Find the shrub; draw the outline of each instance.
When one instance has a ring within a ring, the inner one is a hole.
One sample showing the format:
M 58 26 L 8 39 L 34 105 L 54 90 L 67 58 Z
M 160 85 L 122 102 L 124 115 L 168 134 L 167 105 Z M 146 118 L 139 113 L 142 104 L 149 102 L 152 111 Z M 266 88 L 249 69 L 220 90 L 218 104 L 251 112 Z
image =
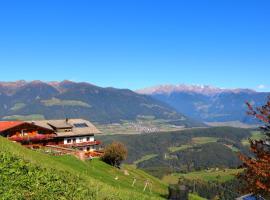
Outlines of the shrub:
M 102 158 L 103 161 L 111 165 L 116 167 L 120 167 L 121 162 L 127 158 L 127 149 L 123 143 L 118 142 L 114 142 L 106 147 L 105 146 L 104 154 Z

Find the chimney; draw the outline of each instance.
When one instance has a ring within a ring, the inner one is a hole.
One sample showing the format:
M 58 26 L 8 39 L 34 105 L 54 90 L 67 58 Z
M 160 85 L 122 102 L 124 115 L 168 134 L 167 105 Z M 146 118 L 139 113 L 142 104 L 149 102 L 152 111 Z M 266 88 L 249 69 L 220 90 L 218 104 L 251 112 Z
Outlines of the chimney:
M 65 120 L 67 124 L 69 119 L 67 117 Z

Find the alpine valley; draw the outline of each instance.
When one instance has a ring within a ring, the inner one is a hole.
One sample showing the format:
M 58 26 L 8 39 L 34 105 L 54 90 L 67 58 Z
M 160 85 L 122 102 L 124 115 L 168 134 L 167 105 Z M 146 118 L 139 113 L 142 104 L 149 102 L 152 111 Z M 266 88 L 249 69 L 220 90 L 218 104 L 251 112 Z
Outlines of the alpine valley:
M 249 102 L 256 107 L 262 105 L 267 99 L 270 93 L 264 92 L 259 92 L 249 89 L 223 89 L 206 85 L 188 85 L 181 84 L 177 85 L 162 85 L 143 89 L 136 91 L 140 94 L 148 95 L 158 100 L 168 104 L 174 108 L 178 111 L 188 116 L 198 120 L 206 122 L 210 122 L 210 124 L 220 124 L 218 123 L 228 124 L 238 126 L 242 123 L 252 123 L 257 122 L 250 117 L 246 115 L 247 107 L 245 102 Z

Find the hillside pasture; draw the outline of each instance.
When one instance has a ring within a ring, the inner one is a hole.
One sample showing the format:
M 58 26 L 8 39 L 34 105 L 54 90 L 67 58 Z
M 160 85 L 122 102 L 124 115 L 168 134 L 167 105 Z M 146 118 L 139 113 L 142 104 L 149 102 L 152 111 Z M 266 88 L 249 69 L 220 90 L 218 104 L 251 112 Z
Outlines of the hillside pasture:
M 241 140 L 242 145 L 247 146 L 249 145 L 249 139 L 254 140 L 259 140 L 264 138 L 266 136 L 260 131 L 251 131 L 251 136 L 249 138 L 245 138 Z
M 173 146 L 168 148 L 169 152 L 173 153 L 174 152 L 185 150 L 189 148 L 190 148 L 203 144 L 205 144 L 213 142 L 217 142 L 218 138 L 216 137 L 193 137 L 191 140 L 191 142 L 187 144 L 184 144 L 180 146 Z
M 21 109 L 25 107 L 25 103 L 16 103 L 9 109 L 12 111 L 16 111 Z
M 159 155 L 155 154 L 149 154 L 147 155 L 146 155 L 135 161 L 132 163 L 135 165 L 139 164 L 139 163 L 153 158 Z
M 76 100 L 62 100 L 57 98 L 53 98 L 51 99 L 45 100 L 41 100 L 42 103 L 46 106 L 79 106 L 83 107 L 92 108 L 90 107 L 92 106 L 87 103 L 82 101 Z
M 15 157 L 21 160 L 16 166 L 21 166 L 25 165 L 39 169 L 36 173 L 41 173 L 49 171 L 56 177 L 62 177 L 64 173 L 69 179 L 66 180 L 75 180 L 77 185 L 82 187 L 77 188 L 91 191 L 95 197 L 92 199 L 108 199 L 113 200 L 124 199 L 146 199 L 144 200 L 153 199 L 164 199 L 167 194 L 167 185 L 160 180 L 151 176 L 140 170 L 128 165 L 123 165 L 122 169 L 115 168 L 97 159 L 89 161 L 81 161 L 72 156 L 52 156 L 31 150 L 27 149 L 21 145 L 10 142 L 4 138 L 0 137 L 0 154 L 8 157 L 8 159 L 14 159 Z M 39 191 L 34 188 L 29 188 L 30 193 L 33 195 L 37 195 Z M 12 185 L 13 180 L 5 179 L 7 185 Z M 143 190 L 146 181 L 148 181 L 149 185 L 143 193 Z M 12 168 L 9 173 L 17 173 L 16 168 Z M 18 178 L 24 178 L 25 174 L 18 173 Z M 36 184 L 42 184 L 38 178 L 32 177 L 36 180 Z M 8 166 L 0 166 L 0 169 L 8 169 Z M 80 198 L 73 198 L 76 199 L 86 199 L 87 195 Z M 135 178 L 136 180 L 135 185 L 131 186 Z M 8 186 L 7 191 L 12 190 L 12 188 Z M 59 181 L 65 184 L 63 180 L 59 178 Z M 26 170 L 25 173 L 29 173 Z M 20 186 L 18 189 L 21 190 Z
M 175 173 L 168 175 L 165 176 L 161 179 L 165 182 L 169 184 L 177 184 L 179 179 L 180 178 L 184 178 L 190 180 L 199 180 L 207 182 L 210 181 L 225 182 L 234 179 L 237 174 L 243 171 L 242 169 L 208 169 L 210 170 L 205 170 L 192 172 L 188 173 Z
M 45 119 L 44 115 L 38 114 L 33 114 L 29 115 L 15 115 L 5 116 L 1 118 L 4 120 L 19 120 L 23 121 L 38 120 L 43 120 Z

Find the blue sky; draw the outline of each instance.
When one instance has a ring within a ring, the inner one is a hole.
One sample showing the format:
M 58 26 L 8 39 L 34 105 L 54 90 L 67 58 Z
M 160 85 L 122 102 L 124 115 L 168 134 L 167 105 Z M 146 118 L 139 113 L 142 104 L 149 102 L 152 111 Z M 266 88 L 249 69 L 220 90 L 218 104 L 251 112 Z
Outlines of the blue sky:
M 33 1 L 0 1 L 0 81 L 11 81 L 20 79 L 31 80 L 39 79 L 47 81 L 68 79 L 75 81 L 86 81 L 102 86 L 109 86 L 134 89 L 165 83 L 207 84 L 229 88 L 242 87 L 255 89 L 259 86 L 261 91 L 270 91 L 270 1 L 240 0 L 209 1 L 205 0 L 191 1 L 156 0 L 102 1 L 59 0 Z

